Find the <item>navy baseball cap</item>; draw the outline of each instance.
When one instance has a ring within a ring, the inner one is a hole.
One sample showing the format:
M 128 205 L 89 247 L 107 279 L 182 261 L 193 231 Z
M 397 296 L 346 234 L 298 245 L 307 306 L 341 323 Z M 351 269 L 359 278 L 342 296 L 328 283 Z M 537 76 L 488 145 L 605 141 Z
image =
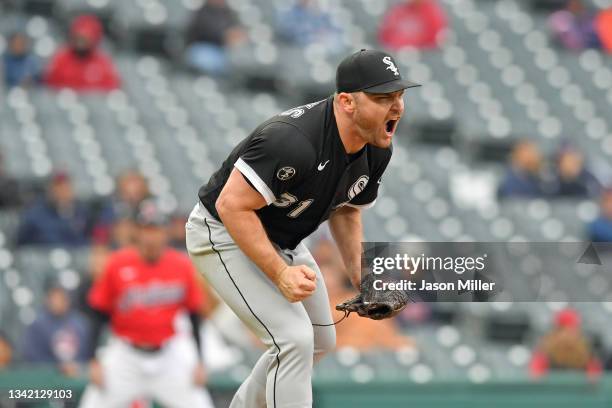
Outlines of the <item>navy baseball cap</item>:
M 403 79 L 395 61 L 391 55 L 381 51 L 363 49 L 345 58 L 339 65 L 336 74 L 336 84 L 337 92 L 346 92 L 348 93 L 362 91 L 368 93 L 389 93 L 421 85 Z
M 147 199 L 140 203 L 136 217 L 136 224 L 143 226 L 155 226 L 162 227 L 168 224 L 169 220 L 168 215 L 161 211 L 154 201 L 150 199 Z

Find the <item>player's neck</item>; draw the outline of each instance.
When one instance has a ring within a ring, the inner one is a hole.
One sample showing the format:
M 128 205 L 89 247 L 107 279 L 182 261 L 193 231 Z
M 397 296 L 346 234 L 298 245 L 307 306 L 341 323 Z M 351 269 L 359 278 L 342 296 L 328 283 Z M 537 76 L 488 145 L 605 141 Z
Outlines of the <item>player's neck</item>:
M 339 135 L 346 153 L 351 154 L 359 152 L 366 144 L 366 143 L 359 133 L 357 129 L 350 119 L 343 114 L 337 106 L 335 102 L 333 105 L 334 113 Z
M 157 263 L 160 259 L 162 254 L 160 250 L 160 252 L 151 252 L 139 247 L 138 249 L 141 260 L 146 264 L 153 264 Z

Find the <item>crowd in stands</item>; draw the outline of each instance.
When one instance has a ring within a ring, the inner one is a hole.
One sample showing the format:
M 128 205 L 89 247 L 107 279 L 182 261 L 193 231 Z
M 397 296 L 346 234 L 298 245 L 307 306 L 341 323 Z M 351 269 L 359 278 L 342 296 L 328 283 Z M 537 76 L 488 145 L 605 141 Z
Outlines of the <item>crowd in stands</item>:
M 146 180 L 143 175 L 134 170 L 128 170 L 117 176 L 117 190 L 111 197 L 89 201 L 79 199 L 75 196 L 70 175 L 63 171 L 56 171 L 50 178 L 46 186 L 45 193 L 24 207 L 16 237 L 16 246 L 34 245 L 52 247 L 79 247 L 91 245 L 106 245 L 114 249 L 134 244 L 135 225 L 134 220 L 139 204 L 150 196 Z M 179 231 L 177 225 L 184 227 L 185 215 L 176 213 L 172 216 L 171 241 L 173 247 L 184 248 L 184 231 Z
M 94 15 L 83 15 L 75 18 L 71 25 L 67 41 L 52 57 L 46 66 L 31 52 L 29 38 L 22 32 L 16 32 L 10 37 L 8 49 L 3 58 L 4 84 L 9 87 L 43 85 L 56 89 L 67 88 L 83 92 L 103 92 L 121 87 L 121 79 L 110 56 L 100 48 L 104 37 L 102 24 Z M 237 16 L 224 0 L 209 0 L 193 13 L 185 31 L 185 63 L 195 70 L 214 76 L 228 76 L 231 72 L 231 52 L 247 45 L 248 37 Z M 404 47 L 435 49 L 442 44 L 447 23 L 445 13 L 436 0 L 407 0 L 392 7 L 386 14 L 380 24 L 379 39 L 382 46 L 394 50 Z M 340 25 L 336 23 L 329 12 L 319 5 L 318 0 L 296 0 L 277 12 L 275 34 L 279 43 L 297 47 L 317 45 L 333 53 L 344 51 L 342 38 L 345 33 Z
M 607 186 L 606 177 L 597 177 L 587 164 L 583 153 L 575 147 L 566 143 L 561 146 L 549 161 L 545 160 L 536 143 L 525 139 L 516 143 L 511 153 L 508 166 L 497 190 L 499 199 L 522 198 L 534 198 L 557 199 L 561 198 L 578 199 L 600 199 L 600 215 L 586 226 L 585 237 L 594 242 L 612 242 L 612 188 Z
M 499 198 L 517 197 L 540 198 L 593 198 L 598 197 L 602 189 L 602 184 L 587 166 L 582 152 L 575 147 L 568 144 L 562 145 L 549 162 L 545 161 L 538 147 L 534 142 L 527 140 L 522 140 L 515 145 L 510 157 L 510 162 L 505 175 L 498 189 Z
M 598 10 L 593 10 L 588 7 L 583 0 L 568 0 L 563 8 L 553 13 L 549 19 L 549 24 L 552 38 L 556 44 L 565 49 L 580 51 L 588 48 L 601 49 L 607 52 L 612 52 L 612 9 Z
M 23 32 L 16 32 L 9 37 L 8 46 L 3 58 L 4 84 L 9 87 L 43 84 L 53 88 L 69 88 L 79 91 L 108 91 L 121 87 L 121 79 L 110 57 L 100 48 L 104 35 L 100 21 L 94 15 L 83 15 L 75 18 L 70 28 L 67 43 L 58 50 L 45 67 L 30 50 L 29 40 Z M 185 30 L 185 63 L 193 69 L 212 76 L 228 76 L 231 72 L 231 55 L 233 50 L 247 46 L 249 39 L 236 14 L 224 0 L 209 0 L 194 12 Z M 443 46 L 449 22 L 444 9 L 437 0 L 403 0 L 391 6 L 380 21 L 377 37 L 381 46 L 392 51 L 397 51 L 405 47 L 432 51 Z M 317 45 L 333 53 L 343 52 L 342 37 L 346 34 L 327 11 L 315 0 L 295 0 L 277 11 L 275 34 L 279 43 L 297 47 Z M 552 13 L 549 19 L 549 27 L 552 41 L 559 46 L 571 50 L 594 48 L 612 52 L 612 9 L 592 10 L 581 0 L 568 0 L 562 8 Z
M 104 35 L 102 25 L 96 16 L 90 15 L 83 15 L 75 18 L 71 25 L 67 42 L 57 50 L 45 67 L 38 58 L 32 53 L 28 37 L 22 32 L 16 32 L 9 37 L 9 43 L 7 51 L 3 57 L 4 84 L 8 87 L 20 86 L 27 87 L 43 84 L 54 89 L 68 88 L 81 92 L 100 92 L 109 91 L 119 88 L 121 84 L 120 78 L 111 58 L 100 47 Z

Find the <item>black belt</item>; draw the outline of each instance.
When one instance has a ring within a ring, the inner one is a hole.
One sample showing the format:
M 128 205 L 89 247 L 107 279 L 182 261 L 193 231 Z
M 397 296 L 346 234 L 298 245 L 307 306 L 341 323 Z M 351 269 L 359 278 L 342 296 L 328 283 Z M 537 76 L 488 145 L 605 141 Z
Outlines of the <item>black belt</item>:
M 162 348 L 161 344 L 157 346 L 151 345 L 142 345 L 131 343 L 130 344 L 134 349 L 147 353 L 154 353 L 159 352 Z

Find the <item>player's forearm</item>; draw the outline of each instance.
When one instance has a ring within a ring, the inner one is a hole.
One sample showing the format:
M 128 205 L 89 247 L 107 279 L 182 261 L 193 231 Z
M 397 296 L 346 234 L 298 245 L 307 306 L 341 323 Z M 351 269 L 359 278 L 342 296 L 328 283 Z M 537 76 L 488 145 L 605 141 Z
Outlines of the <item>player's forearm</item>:
M 196 312 L 189 312 L 189 319 L 191 324 L 192 330 L 192 335 L 194 339 L 198 353 L 198 362 L 202 354 L 202 345 L 200 333 L 200 315 Z
M 241 250 L 246 255 L 275 283 L 277 283 L 279 273 L 288 266 L 285 261 L 279 256 L 269 239 L 260 220 L 254 211 L 250 210 L 233 210 L 220 208 L 219 215 L 228 232 Z
M 361 263 L 361 243 L 363 238 L 363 234 L 361 218 L 361 210 L 354 208 L 345 206 L 335 211 L 330 218 L 329 223 L 332 234 L 336 242 L 350 278 L 354 285 L 360 281 Z

